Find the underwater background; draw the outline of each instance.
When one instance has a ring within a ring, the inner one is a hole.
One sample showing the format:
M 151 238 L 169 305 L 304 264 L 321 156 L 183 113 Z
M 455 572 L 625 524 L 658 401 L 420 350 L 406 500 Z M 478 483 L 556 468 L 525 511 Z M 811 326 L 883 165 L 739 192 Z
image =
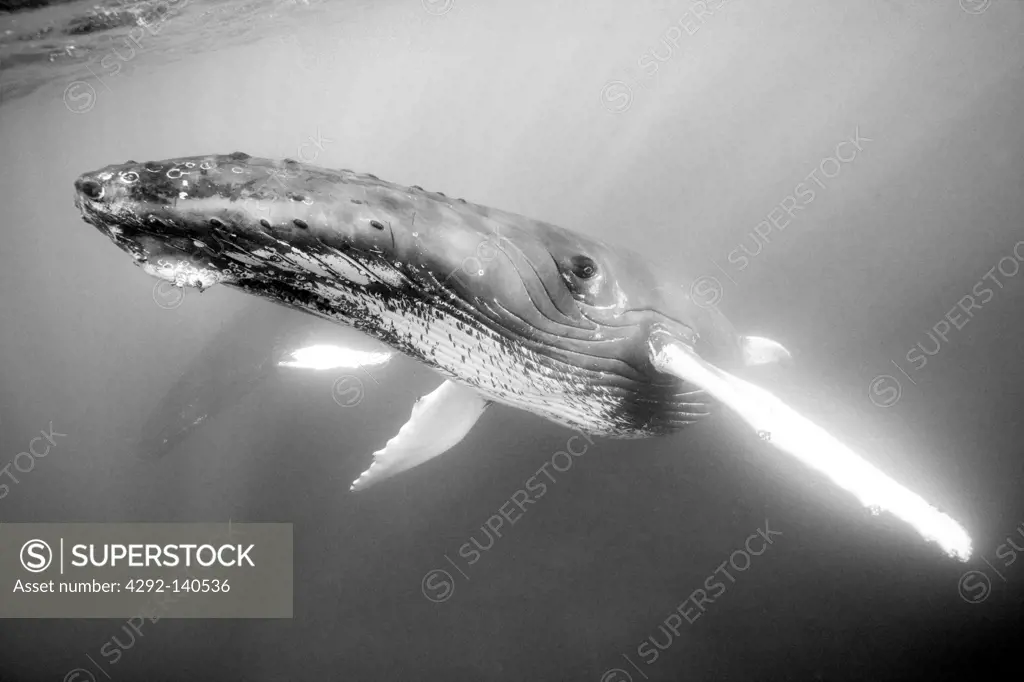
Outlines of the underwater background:
M 0 501 L 0 522 L 284 522 L 294 524 L 294 618 L 282 620 L 159 620 L 132 638 L 118 619 L 0 621 L 0 680 L 459 680 L 964 679 L 1018 666 L 1024 590 L 1024 344 L 1024 3 L 1017 0 L 705 1 L 461 0 L 169 0 L 160 3 L 10 2 L 0 19 L 0 465 L 17 478 Z M 741 332 L 772 337 L 794 352 L 793 366 L 747 373 L 963 524 L 975 542 L 971 562 L 955 562 L 890 515 L 873 516 L 846 493 L 762 444 L 725 412 L 668 438 L 633 441 L 596 439 L 521 517 L 494 533 L 486 524 L 574 433 L 523 412 L 496 405 L 452 452 L 367 491 L 351 495 L 348 486 L 439 377 L 404 356 L 374 367 L 317 371 L 278 366 L 283 351 L 314 339 L 372 352 L 383 347 L 353 332 L 227 289 L 172 291 L 148 277 L 77 215 L 72 184 L 77 175 L 111 163 L 237 151 L 365 172 L 549 221 L 667 262 L 698 281 Z M 749 537 L 770 528 L 773 540 L 692 623 L 670 617 Z M 49 429 L 62 434 L 48 456 L 9 468 L 33 437 Z M 161 428 L 192 424 L 177 442 L 163 443 Z M 99 652 L 115 638 L 121 654 L 115 663 Z

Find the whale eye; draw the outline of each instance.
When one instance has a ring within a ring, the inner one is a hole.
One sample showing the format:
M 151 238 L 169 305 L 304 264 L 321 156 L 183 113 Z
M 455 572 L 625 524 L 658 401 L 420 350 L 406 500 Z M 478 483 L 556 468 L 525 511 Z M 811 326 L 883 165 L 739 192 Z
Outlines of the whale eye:
M 571 260 L 571 269 L 573 274 L 577 277 L 584 280 L 590 279 L 597 275 L 598 270 L 595 262 L 587 256 L 583 255 L 576 255 Z
M 576 300 L 587 305 L 604 305 L 608 302 L 605 299 L 611 294 L 606 280 L 598 263 L 592 258 L 583 254 L 576 254 L 556 258 L 561 277 L 569 291 Z

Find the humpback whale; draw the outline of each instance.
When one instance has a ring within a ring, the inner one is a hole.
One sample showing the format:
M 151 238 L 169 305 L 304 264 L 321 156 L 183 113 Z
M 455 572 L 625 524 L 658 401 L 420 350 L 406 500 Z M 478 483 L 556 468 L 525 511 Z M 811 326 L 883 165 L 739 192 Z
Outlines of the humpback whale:
M 739 334 L 716 307 L 703 305 L 690 294 L 691 280 L 634 252 L 549 223 L 344 169 L 332 170 L 290 160 L 269 160 L 237 152 L 142 163 L 130 161 L 83 174 L 75 182 L 75 200 L 84 220 L 108 237 L 147 273 L 179 286 L 203 289 L 220 283 L 358 329 L 436 370 L 445 379 L 437 389 L 415 402 L 409 421 L 378 452 L 351 489 L 362 490 L 446 452 L 461 441 L 492 403 L 507 404 L 590 435 L 620 438 L 662 437 L 700 420 L 718 406 L 731 409 L 769 444 L 811 466 L 874 510 L 888 509 L 956 558 L 968 559 L 971 540 L 959 524 L 889 477 L 766 390 L 736 375 L 746 366 L 786 361 L 791 356 L 781 344 L 763 337 Z

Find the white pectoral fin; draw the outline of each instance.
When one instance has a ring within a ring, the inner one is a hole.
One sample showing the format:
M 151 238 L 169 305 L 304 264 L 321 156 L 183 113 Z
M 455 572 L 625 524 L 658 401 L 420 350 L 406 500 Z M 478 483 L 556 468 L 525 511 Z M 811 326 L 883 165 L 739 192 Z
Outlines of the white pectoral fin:
M 447 451 L 463 439 L 490 403 L 475 390 L 450 381 L 446 381 L 434 391 L 418 400 L 413 407 L 410 419 L 382 449 L 374 453 L 374 462 L 352 483 L 351 490 L 358 491 L 401 472 L 421 464 Z
M 924 537 L 937 543 L 950 555 L 967 562 L 972 552 L 970 537 L 956 521 L 931 506 L 921 497 L 891 479 L 823 429 L 798 413 L 769 392 L 717 368 L 697 355 L 690 346 L 661 330 L 652 333 L 648 343 L 649 356 L 658 370 L 698 385 L 734 411 L 757 432 L 762 439 L 827 476 L 840 487 L 855 495 L 866 507 L 887 510 L 911 525 Z
M 791 354 L 779 343 L 767 338 L 755 336 L 745 336 L 740 339 L 744 364 L 748 366 L 788 362 L 791 358 Z

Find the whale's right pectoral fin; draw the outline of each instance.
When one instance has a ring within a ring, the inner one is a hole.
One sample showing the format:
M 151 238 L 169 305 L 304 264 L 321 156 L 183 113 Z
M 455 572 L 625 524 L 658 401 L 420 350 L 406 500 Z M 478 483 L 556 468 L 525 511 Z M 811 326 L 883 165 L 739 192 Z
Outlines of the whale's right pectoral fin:
M 767 338 L 755 336 L 743 336 L 741 340 L 741 347 L 744 364 L 748 366 L 776 363 L 787 363 L 791 358 L 791 354 L 779 343 Z
M 716 367 L 698 355 L 690 344 L 662 329 L 655 329 L 648 340 L 648 357 L 657 370 L 698 386 L 730 408 L 751 427 L 764 442 L 792 456 L 831 479 L 836 484 L 856 496 L 862 504 L 876 510 L 888 510 L 911 525 L 924 537 L 937 543 L 950 555 L 967 562 L 972 552 L 970 537 L 956 521 L 933 507 L 918 495 L 897 483 L 822 428 L 801 415 L 768 391 Z
M 418 400 L 413 407 L 410 419 L 382 449 L 374 453 L 374 462 L 352 483 L 351 490 L 356 491 L 362 490 L 380 481 L 419 465 L 445 452 L 461 441 L 491 403 L 474 389 L 446 380 L 434 391 Z

